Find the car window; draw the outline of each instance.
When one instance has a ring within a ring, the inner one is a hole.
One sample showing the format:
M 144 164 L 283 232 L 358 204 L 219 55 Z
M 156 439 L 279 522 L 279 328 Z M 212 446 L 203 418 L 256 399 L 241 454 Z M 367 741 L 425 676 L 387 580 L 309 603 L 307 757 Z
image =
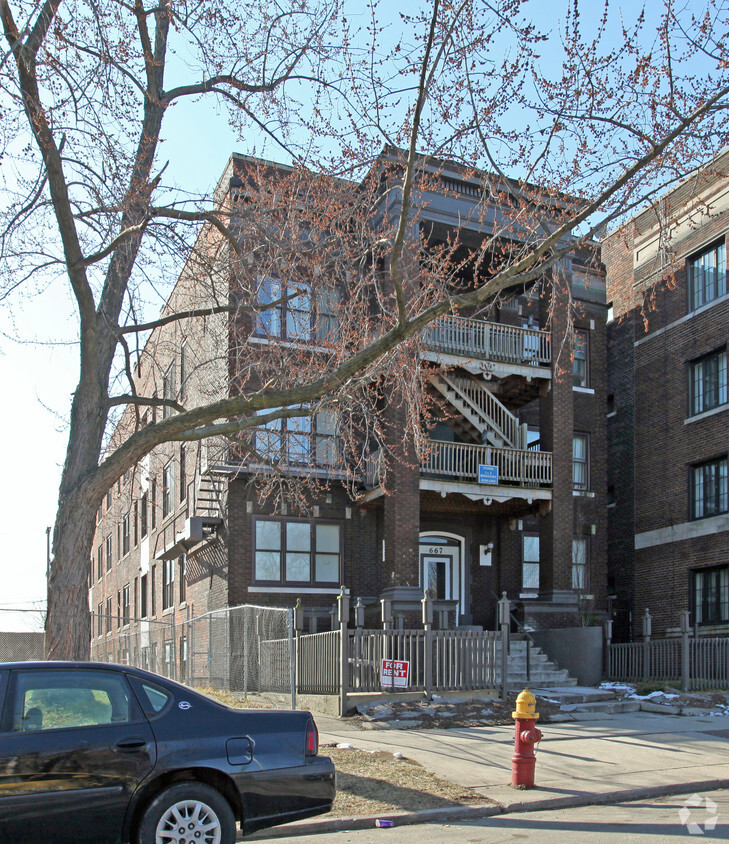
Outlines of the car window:
M 129 677 L 132 683 L 145 713 L 149 718 L 162 712 L 173 697 L 172 693 L 158 685 L 149 681 L 144 681 L 133 677 Z
M 13 712 L 12 732 L 58 729 L 116 723 L 128 723 L 132 720 L 130 696 L 123 677 L 112 672 L 88 671 L 80 669 L 45 671 L 19 671 L 16 676 Z

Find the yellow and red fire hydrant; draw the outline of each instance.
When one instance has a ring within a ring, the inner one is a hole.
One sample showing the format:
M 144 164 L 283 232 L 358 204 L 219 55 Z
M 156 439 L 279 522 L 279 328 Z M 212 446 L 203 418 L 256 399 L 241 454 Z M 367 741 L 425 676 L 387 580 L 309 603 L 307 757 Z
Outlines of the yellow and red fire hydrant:
M 535 721 L 539 718 L 539 714 L 535 712 L 536 704 L 536 699 L 533 693 L 525 688 L 518 696 L 516 700 L 516 708 L 511 717 L 516 719 L 515 730 L 515 750 L 512 760 L 512 786 L 525 789 L 534 787 L 535 754 L 534 745 L 542 739 L 542 733 L 535 727 Z

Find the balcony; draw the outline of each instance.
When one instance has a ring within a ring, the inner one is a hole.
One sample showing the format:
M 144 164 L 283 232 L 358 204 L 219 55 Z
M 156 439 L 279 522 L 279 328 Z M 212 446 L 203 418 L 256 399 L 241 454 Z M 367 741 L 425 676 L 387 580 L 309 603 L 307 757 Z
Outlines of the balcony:
M 474 500 L 483 499 L 488 505 L 493 501 L 502 502 L 515 498 L 529 500 L 550 500 L 552 479 L 552 453 L 532 449 L 524 450 L 454 442 L 432 441 L 430 449 L 420 466 L 420 489 L 436 491 L 444 495 L 451 493 L 460 493 Z M 368 460 L 366 478 L 367 493 L 364 499 L 372 499 L 379 496 L 380 454 L 377 450 Z M 495 483 L 480 483 L 481 467 L 491 467 L 491 477 L 495 476 Z
M 425 351 L 423 356 L 438 363 L 453 366 L 462 366 L 475 372 L 480 371 L 488 376 L 492 374 L 501 377 L 516 374 L 525 376 L 529 381 L 533 378 L 551 378 L 551 332 L 530 328 L 521 328 L 509 325 L 453 316 L 443 316 L 435 320 L 424 329 L 421 336 Z M 464 359 L 474 362 L 470 365 L 464 363 Z

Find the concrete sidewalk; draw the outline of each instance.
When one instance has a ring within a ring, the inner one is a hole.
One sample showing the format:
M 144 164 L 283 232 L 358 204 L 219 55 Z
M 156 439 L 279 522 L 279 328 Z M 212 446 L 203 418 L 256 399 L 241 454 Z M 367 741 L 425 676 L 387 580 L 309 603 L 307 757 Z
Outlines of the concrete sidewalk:
M 398 751 L 415 760 L 439 777 L 476 791 L 511 811 L 530 807 L 594 802 L 599 795 L 612 795 L 670 787 L 729 783 L 729 716 L 711 718 L 662 715 L 638 712 L 602 721 L 539 725 L 545 737 L 537 749 L 535 788 L 527 791 L 517 790 L 510 786 L 514 726 L 478 727 L 465 729 L 359 732 L 337 729 L 331 719 L 319 719 L 322 743 L 347 742 L 359 748 Z
M 599 721 L 539 725 L 545 737 L 538 747 L 534 790 L 518 790 L 510 787 L 514 726 L 476 727 L 467 729 L 359 731 L 334 718 L 316 716 L 321 743 L 348 743 L 357 748 L 403 753 L 440 778 L 461 785 L 496 802 L 498 807 L 459 809 L 396 817 L 397 824 L 430 821 L 448 817 L 461 817 L 626 801 L 667 794 L 690 793 L 729 787 L 729 717 L 686 717 L 637 712 Z M 374 825 L 374 818 L 336 819 L 315 821 L 282 827 L 282 832 L 305 834 L 336 829 L 361 828 Z

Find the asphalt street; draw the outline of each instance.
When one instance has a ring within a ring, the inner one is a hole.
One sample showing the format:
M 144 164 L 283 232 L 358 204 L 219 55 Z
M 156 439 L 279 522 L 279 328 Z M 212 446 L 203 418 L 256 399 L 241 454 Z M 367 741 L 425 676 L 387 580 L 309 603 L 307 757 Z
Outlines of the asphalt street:
M 588 844 L 603 842 L 636 842 L 691 841 L 695 844 L 703 840 L 729 840 L 729 791 L 721 790 L 694 795 L 682 795 L 650 799 L 614 805 L 583 806 L 567 809 L 496 815 L 481 820 L 452 823 L 431 823 L 389 828 L 376 828 L 338 832 L 320 832 L 310 836 L 293 835 L 285 837 L 265 838 L 262 833 L 255 836 L 256 842 L 274 841 L 278 844 L 313 842 L 328 844 L 383 844 L 389 840 L 401 844 L 423 844 L 428 841 L 443 844 L 494 844 L 519 841 L 559 842 L 572 841 Z

